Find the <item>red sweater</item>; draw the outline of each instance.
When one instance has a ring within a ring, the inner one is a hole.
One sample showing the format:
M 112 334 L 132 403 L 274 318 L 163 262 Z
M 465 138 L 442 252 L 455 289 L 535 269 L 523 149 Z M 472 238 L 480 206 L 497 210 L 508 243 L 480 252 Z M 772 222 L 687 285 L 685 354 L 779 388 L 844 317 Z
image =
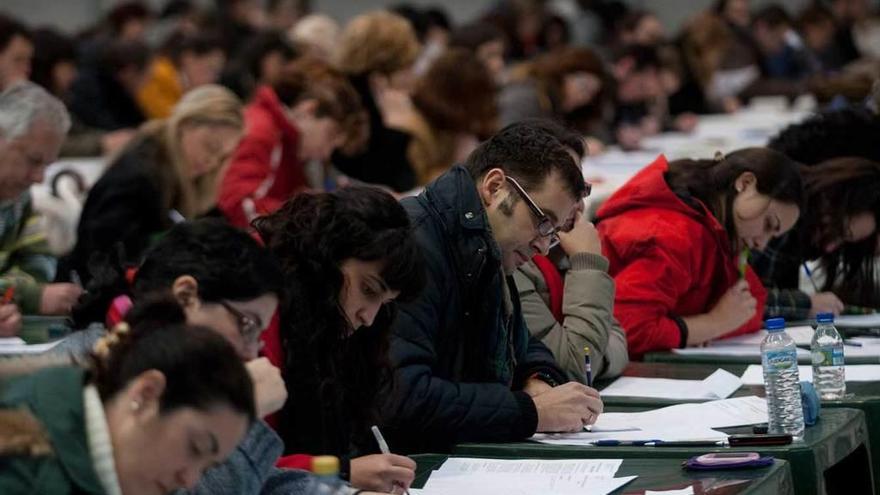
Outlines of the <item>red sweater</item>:
M 271 88 L 265 86 L 257 89 L 250 104 L 245 107 L 244 114 L 246 128 L 245 133 L 232 158 L 220 185 L 218 201 L 219 208 L 233 225 L 246 228 L 255 217 L 275 211 L 291 196 L 307 187 L 307 182 L 303 165 L 298 159 L 299 133 L 286 116 L 284 108 Z
M 640 359 L 645 352 L 682 347 L 681 330 L 673 317 L 686 317 L 708 312 L 728 289 L 739 280 L 737 260 L 725 229 L 701 202 L 699 211 L 688 205 L 671 190 L 663 177 L 669 165 L 662 155 L 618 190 L 599 210 L 597 227 L 602 238 L 604 252 L 610 263 L 609 274 L 615 278 L 616 288 L 614 314 L 625 330 L 631 359 Z M 753 332 L 761 328 L 767 291 L 749 266 L 745 276 L 752 294 L 758 302 L 756 312 L 749 321 L 726 336 Z

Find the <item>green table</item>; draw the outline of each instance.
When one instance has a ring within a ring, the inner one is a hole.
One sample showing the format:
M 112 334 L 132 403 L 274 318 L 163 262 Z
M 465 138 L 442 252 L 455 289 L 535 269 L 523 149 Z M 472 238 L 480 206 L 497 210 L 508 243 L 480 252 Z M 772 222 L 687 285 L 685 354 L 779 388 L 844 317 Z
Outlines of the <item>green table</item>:
M 873 477 L 875 481 L 880 473 L 880 382 L 847 382 L 847 395 L 842 400 L 823 401 L 822 408 L 848 408 L 859 409 L 864 412 L 868 431 L 868 443 L 872 465 Z M 740 377 L 745 370 L 747 365 L 731 365 L 727 364 L 711 365 L 656 363 L 631 363 L 624 372 L 625 376 L 666 378 L 696 380 L 703 380 L 720 367 Z M 602 397 L 608 411 L 623 411 L 621 412 L 649 409 L 685 402 L 701 402 L 698 400 L 677 400 L 653 398 L 623 397 Z M 735 397 L 752 395 L 765 396 L 765 391 L 763 385 L 745 385 L 734 393 Z M 614 380 L 606 380 L 595 384 L 600 389 L 609 384 Z M 880 483 L 875 483 L 875 493 L 880 494 Z
M 452 453 L 461 456 L 517 458 L 625 458 L 682 459 L 709 452 L 742 451 L 754 451 L 786 460 L 790 463 L 796 494 L 867 493 L 873 489 L 867 432 L 864 413 L 858 409 L 839 408 L 824 411 L 821 421 L 815 426 L 807 429 L 803 440 L 790 445 L 759 448 L 749 447 L 697 447 L 601 447 L 550 445 L 533 442 L 522 442 L 498 444 L 462 444 L 455 447 Z M 728 433 L 751 433 L 752 427 L 722 429 Z M 847 490 L 843 492 L 835 491 L 845 486 Z
M 642 493 L 646 490 L 668 490 L 681 489 L 693 485 L 695 494 L 721 493 L 732 495 L 785 495 L 794 493 L 791 474 L 788 463 L 780 459 L 771 466 L 755 469 L 726 471 L 722 470 L 695 472 L 682 470 L 680 459 L 625 459 L 615 477 L 638 476 L 635 480 L 615 491 L 613 495 Z M 425 484 L 432 471 L 439 468 L 449 456 L 434 454 L 424 454 L 411 456 L 417 462 L 416 477 L 413 486 L 419 488 Z
M 29 344 L 38 344 L 47 342 L 51 340 L 63 337 L 68 334 L 70 330 L 67 317 L 45 316 L 28 315 L 22 317 L 22 327 L 18 335 Z

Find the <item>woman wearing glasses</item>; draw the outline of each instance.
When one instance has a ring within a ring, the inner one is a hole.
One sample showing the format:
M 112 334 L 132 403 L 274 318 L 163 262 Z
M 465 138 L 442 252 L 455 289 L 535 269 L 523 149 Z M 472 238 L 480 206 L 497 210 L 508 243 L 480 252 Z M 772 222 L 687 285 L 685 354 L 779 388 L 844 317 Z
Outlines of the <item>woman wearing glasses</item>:
M 333 193 L 303 193 L 293 198 L 273 214 L 257 220 L 254 224 L 266 245 L 279 259 L 285 279 L 285 293 L 280 305 L 280 325 L 266 330 L 264 354 L 281 368 L 291 398 L 274 418 L 288 454 L 300 453 L 337 455 L 342 461 L 342 474 L 357 488 L 389 492 L 394 485 L 409 486 L 414 477 L 415 462 L 403 456 L 375 454 L 379 448 L 369 429 L 376 423 L 379 403 L 390 391 L 389 334 L 395 315 L 395 301 L 412 299 L 420 290 L 424 279 L 422 263 L 405 210 L 392 196 L 372 187 L 348 187 Z M 303 467 L 301 455 L 282 459 L 281 466 Z
M 798 219 L 803 195 L 801 178 L 796 163 L 782 154 L 766 148 L 748 148 L 711 160 L 679 160 L 668 163 L 662 155 L 618 190 L 599 210 L 597 224 L 616 285 L 614 314 L 625 330 L 631 359 L 640 359 L 646 352 L 698 345 L 718 338 L 756 331 L 761 328 L 766 291 L 747 263 L 749 250 L 763 250 L 771 238 L 779 236 L 791 229 Z

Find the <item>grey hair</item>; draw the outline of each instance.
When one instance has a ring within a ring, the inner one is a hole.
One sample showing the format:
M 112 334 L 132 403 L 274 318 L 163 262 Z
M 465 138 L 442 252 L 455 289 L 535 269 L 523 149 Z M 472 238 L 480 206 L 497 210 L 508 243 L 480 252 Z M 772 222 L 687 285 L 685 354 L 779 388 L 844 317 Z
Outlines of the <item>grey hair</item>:
M 30 82 L 23 82 L 14 85 L 0 93 L 0 139 L 10 140 L 21 136 L 28 132 L 34 123 L 41 122 L 54 126 L 61 135 L 65 135 L 70 128 L 71 122 L 69 114 L 64 104 L 38 85 Z

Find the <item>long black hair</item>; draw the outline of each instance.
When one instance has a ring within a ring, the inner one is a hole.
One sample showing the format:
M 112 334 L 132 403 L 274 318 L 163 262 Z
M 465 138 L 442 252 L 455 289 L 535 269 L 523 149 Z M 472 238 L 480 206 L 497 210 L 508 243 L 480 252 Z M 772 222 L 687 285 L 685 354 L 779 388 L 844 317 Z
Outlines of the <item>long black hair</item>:
M 809 215 L 804 216 L 799 227 L 801 245 L 805 249 L 804 254 L 807 259 L 819 259 L 825 278 L 823 291 L 833 291 L 848 303 L 872 307 L 880 307 L 880 289 L 877 285 L 877 256 L 878 236 L 877 231 L 864 240 L 857 242 L 845 243 L 831 253 L 824 253 L 824 243 L 845 237 L 844 220 L 860 214 L 872 214 L 876 222 L 880 223 L 880 163 L 857 157 L 844 157 L 827 161 L 815 166 L 805 167 L 803 171 Z
M 270 250 L 279 258 L 286 280 L 286 291 L 281 304 L 281 344 L 285 352 L 283 375 L 292 399 L 281 411 L 279 428 L 288 448 L 341 455 L 349 453 L 357 437 L 365 435 L 376 416 L 377 398 L 383 387 L 390 387 L 391 377 L 388 353 L 390 328 L 395 314 L 393 303 L 385 305 L 372 324 L 353 332 L 339 300 L 345 282 L 340 266 L 346 259 L 382 262 L 380 276 L 389 288 L 400 293 L 398 300 L 410 300 L 417 296 L 424 282 L 422 260 L 405 210 L 388 194 L 373 187 L 346 187 L 334 193 L 303 193 L 290 200 L 275 213 L 255 220 L 254 225 Z M 321 433 L 304 431 L 303 424 L 314 425 Z M 312 410 L 303 404 L 315 404 Z
M 677 160 L 670 163 L 665 178 L 671 189 L 679 196 L 694 198 L 702 202 L 725 228 L 732 244 L 737 238 L 734 223 L 733 200 L 736 195 L 735 183 L 738 177 L 747 171 L 753 173 L 757 179 L 756 187 L 759 192 L 781 202 L 795 204 L 803 211 L 803 186 L 798 164 L 781 153 L 767 148 L 745 148 L 714 160 Z
M 126 272 L 131 268 L 123 263 L 124 254 L 99 255 L 91 259 L 89 269 L 91 276 L 87 293 L 72 311 L 75 328 L 83 328 L 93 322 L 103 322 L 112 300 L 119 295 L 127 295 L 136 300 L 147 294 L 169 291 L 174 281 L 180 276 L 189 275 L 198 281 L 198 297 L 205 302 L 218 302 L 222 300 L 247 301 L 268 293 L 281 294 L 283 280 L 277 260 L 246 233 L 219 219 L 201 219 L 177 224 L 146 251 L 133 279 L 129 282 Z

